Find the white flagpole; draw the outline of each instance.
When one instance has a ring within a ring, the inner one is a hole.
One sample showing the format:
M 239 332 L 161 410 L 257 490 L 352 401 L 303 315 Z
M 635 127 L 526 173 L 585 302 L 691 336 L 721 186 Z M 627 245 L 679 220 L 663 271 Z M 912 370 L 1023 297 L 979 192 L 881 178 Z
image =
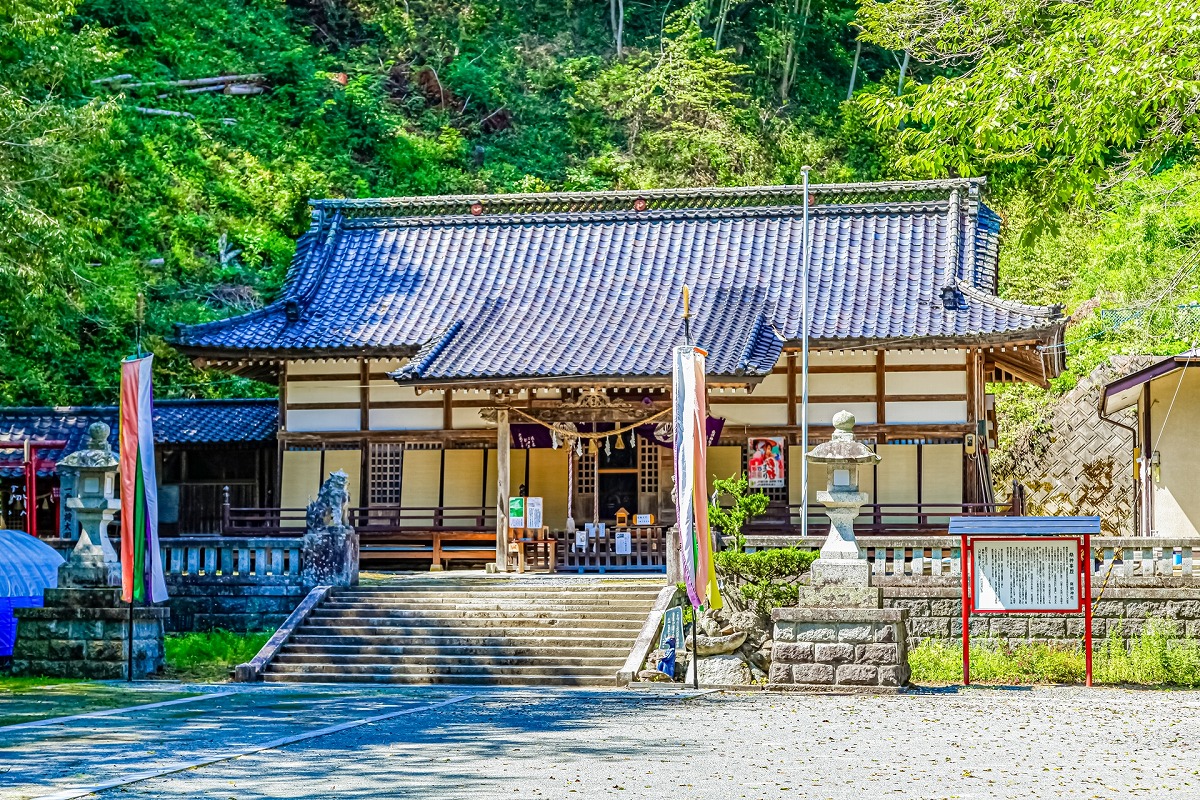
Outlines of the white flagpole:
M 801 526 L 802 536 L 808 536 L 809 511 L 808 507 L 809 485 L 809 473 L 806 455 L 809 449 L 808 440 L 809 364 L 810 309 L 809 304 L 809 272 L 811 239 L 809 229 L 809 166 L 804 166 L 802 170 L 803 178 L 803 197 L 802 282 L 802 305 L 803 309 L 801 330 L 802 342 L 801 387 L 801 473 L 802 495 Z

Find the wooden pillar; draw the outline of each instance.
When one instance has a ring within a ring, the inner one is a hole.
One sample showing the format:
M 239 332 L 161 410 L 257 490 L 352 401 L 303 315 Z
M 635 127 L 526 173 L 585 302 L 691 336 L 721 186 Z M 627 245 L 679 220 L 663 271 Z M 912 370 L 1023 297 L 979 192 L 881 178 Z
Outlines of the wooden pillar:
M 507 532 L 510 477 L 510 456 L 511 440 L 508 408 L 499 408 L 497 412 L 497 450 L 498 454 L 496 540 L 496 567 L 498 572 L 507 572 Z
M 972 433 L 976 432 L 976 425 L 982 400 L 980 396 L 982 383 L 982 361 L 981 352 L 976 349 L 968 349 L 966 356 L 967 413 L 966 419 Z M 981 473 L 979 469 L 979 459 L 983 444 L 976 436 L 976 451 L 974 455 L 969 455 L 964 452 L 964 482 L 963 503 L 976 503 L 983 502 L 983 494 L 980 490 Z

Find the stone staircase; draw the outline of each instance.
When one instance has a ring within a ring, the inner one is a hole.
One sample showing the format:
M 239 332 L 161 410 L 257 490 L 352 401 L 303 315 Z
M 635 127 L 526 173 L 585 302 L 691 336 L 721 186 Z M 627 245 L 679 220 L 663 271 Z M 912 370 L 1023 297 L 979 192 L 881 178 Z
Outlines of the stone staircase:
M 663 586 L 662 582 L 632 580 L 439 578 L 399 580 L 382 586 L 339 589 L 310 613 L 263 672 L 263 680 L 277 682 L 333 682 L 426 684 L 545 685 L 612 685 Z

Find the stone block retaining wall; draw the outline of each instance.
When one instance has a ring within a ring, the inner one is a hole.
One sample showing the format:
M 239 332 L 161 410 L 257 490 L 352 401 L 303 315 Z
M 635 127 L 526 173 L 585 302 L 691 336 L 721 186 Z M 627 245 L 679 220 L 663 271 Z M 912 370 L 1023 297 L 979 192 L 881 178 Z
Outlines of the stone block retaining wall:
M 303 599 L 311 587 L 305 585 L 302 564 L 304 548 L 302 538 L 260 538 L 181 537 L 161 539 L 169 599 L 167 604 L 171 611 L 168 631 L 173 632 L 205 631 L 220 628 L 241 632 L 273 629 L 279 626 Z
M 784 608 L 773 611 L 774 637 L 769 682 L 776 685 L 896 687 L 904 685 L 908 681 L 907 649 L 904 636 L 906 611 L 901 609 L 816 609 Z
M 1102 595 L 1099 586 L 1093 589 L 1093 602 L 1100 597 L 1093 619 L 1094 646 L 1098 648 L 1108 635 L 1120 635 L 1126 640 L 1139 636 L 1149 619 L 1163 620 L 1179 639 L 1200 639 L 1200 589 L 1163 585 L 1165 581 L 1149 578 L 1135 581 L 1111 582 Z M 962 634 L 961 589 L 956 576 L 914 586 L 911 578 L 901 582 L 881 578 L 885 607 L 907 610 L 908 614 L 908 643 L 910 648 L 929 638 L 959 644 Z M 1077 648 L 1083 641 L 1084 615 L 989 614 L 972 616 L 969 622 L 972 641 L 991 638 L 1008 645 L 1032 641 Z

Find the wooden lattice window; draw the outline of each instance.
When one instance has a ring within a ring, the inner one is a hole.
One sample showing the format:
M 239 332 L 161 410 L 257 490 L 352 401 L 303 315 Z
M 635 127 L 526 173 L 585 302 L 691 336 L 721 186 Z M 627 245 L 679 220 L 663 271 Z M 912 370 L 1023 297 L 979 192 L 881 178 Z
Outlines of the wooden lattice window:
M 637 440 L 639 477 L 639 493 L 647 495 L 657 494 L 659 490 L 659 447 L 654 442 L 639 436 Z
M 403 466 L 403 453 L 408 450 L 436 450 L 441 448 L 441 444 L 436 442 L 377 442 L 369 444 L 369 488 L 368 501 L 371 506 L 399 506 L 401 501 Z
M 383 442 L 369 444 L 369 504 L 373 506 L 395 506 L 400 504 L 401 492 L 404 443 Z
M 593 494 L 596 490 L 597 466 L 595 455 L 587 452 L 586 447 L 584 452 L 576 457 L 576 490 L 578 494 Z

